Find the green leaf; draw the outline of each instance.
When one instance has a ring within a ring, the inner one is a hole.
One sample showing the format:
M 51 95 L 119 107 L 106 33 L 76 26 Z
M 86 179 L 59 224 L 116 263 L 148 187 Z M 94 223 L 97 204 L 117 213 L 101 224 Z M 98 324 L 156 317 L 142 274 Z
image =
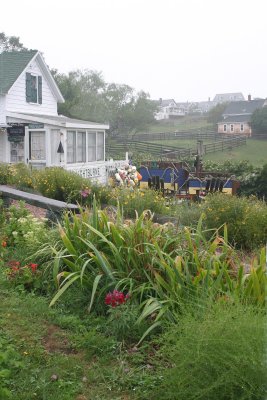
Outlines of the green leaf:
M 94 299 L 97 288 L 100 281 L 103 276 L 104 275 L 97 275 L 94 280 L 92 291 L 90 303 L 88 309 L 89 314 L 91 310 L 91 308 L 93 304 Z

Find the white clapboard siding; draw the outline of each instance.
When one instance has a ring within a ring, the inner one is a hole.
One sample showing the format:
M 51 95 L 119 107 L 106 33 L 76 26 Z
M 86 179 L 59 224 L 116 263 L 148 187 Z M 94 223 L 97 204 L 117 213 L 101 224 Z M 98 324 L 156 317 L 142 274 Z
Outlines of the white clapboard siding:
M 0 95 L 0 124 L 4 124 L 6 123 L 6 119 L 5 104 L 5 96 L 1 95 Z
M 0 162 L 5 162 L 6 160 L 6 151 L 5 153 L 6 147 L 6 138 L 4 133 L 0 131 Z
M 57 115 L 57 101 L 52 92 L 50 88 L 46 79 L 42 73 L 37 61 L 33 60 L 27 68 L 17 80 L 12 87 L 9 92 L 7 96 L 6 103 L 6 109 L 9 111 L 24 113 L 29 113 L 51 115 Z M 32 73 L 37 75 L 42 76 L 42 104 L 35 104 L 26 102 L 26 72 Z

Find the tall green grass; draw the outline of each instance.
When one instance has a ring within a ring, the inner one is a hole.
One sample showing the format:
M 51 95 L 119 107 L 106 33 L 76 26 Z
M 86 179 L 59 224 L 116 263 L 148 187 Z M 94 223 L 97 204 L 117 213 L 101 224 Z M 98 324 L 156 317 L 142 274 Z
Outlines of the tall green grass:
M 197 309 L 193 312 L 188 312 L 181 316 L 179 324 L 173 325 L 160 339 L 156 345 L 161 347 L 154 360 L 155 367 L 151 378 L 158 383 L 150 390 L 144 389 L 140 399 L 165 400 L 265 400 L 267 393 L 267 365 L 266 342 L 266 314 L 254 308 L 235 303 L 235 304 L 220 302 L 204 310 Z

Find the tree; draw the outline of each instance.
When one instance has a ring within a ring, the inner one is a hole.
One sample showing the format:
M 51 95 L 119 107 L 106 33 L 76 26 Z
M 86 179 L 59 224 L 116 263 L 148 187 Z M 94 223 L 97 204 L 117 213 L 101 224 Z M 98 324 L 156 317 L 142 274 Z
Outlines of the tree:
M 267 107 L 263 107 L 263 108 L 255 110 L 252 115 L 251 118 L 251 125 L 253 132 L 261 134 L 263 133 L 267 133 Z
M 148 123 L 153 121 L 156 108 L 156 104 L 149 99 L 149 95 L 143 91 L 136 93 L 133 88 L 125 84 L 107 83 L 104 80 L 101 73 L 93 70 L 78 71 L 73 71 L 67 74 L 60 74 L 55 69 L 52 73 L 65 99 L 65 103 L 59 104 L 58 109 L 59 113 L 70 117 L 99 122 L 108 121 L 110 125 L 110 132 L 113 134 L 134 134 L 139 130 L 145 129 Z
M 137 93 L 129 85 L 111 83 L 107 86 L 105 94 L 105 101 L 108 113 L 111 134 L 122 134 L 126 136 L 130 134 L 134 134 L 141 130 L 146 128 L 146 126 L 154 120 L 154 113 L 156 110 L 156 104 L 149 99 L 149 94 L 142 91 Z
M 54 70 L 52 72 L 65 100 L 65 103 L 59 104 L 58 107 L 58 112 L 67 116 L 87 120 L 91 120 L 97 122 L 103 121 L 105 118 L 105 107 L 103 95 L 106 85 L 102 77 L 101 73 L 91 70 L 80 71 L 80 70 L 70 72 L 67 74 L 62 74 Z
M 4 32 L 0 32 L 0 53 L 3 51 L 18 51 L 27 50 L 20 41 L 20 38 L 15 36 L 6 36 Z
M 214 107 L 208 112 L 208 122 L 212 123 L 215 125 L 222 117 L 222 115 L 226 108 L 228 104 L 227 102 L 223 102 L 225 103 L 220 103 L 218 104 Z

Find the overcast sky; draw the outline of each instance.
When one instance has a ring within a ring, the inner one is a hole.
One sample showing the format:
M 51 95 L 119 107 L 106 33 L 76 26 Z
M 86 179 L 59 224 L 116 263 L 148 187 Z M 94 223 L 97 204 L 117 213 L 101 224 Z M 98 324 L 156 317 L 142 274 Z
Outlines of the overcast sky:
M 90 69 L 101 71 L 106 82 L 126 83 L 138 90 L 149 92 L 152 99 L 165 98 L 173 98 L 177 101 L 198 101 L 212 99 L 216 93 L 241 92 L 246 96 L 251 93 L 252 97 L 267 97 L 267 0 L 70 0 L 0 0 L 0 32 L 4 31 L 6 35 L 18 36 L 26 47 L 42 51 L 50 68 L 56 68 L 61 72 L 66 72 L 76 69 Z

